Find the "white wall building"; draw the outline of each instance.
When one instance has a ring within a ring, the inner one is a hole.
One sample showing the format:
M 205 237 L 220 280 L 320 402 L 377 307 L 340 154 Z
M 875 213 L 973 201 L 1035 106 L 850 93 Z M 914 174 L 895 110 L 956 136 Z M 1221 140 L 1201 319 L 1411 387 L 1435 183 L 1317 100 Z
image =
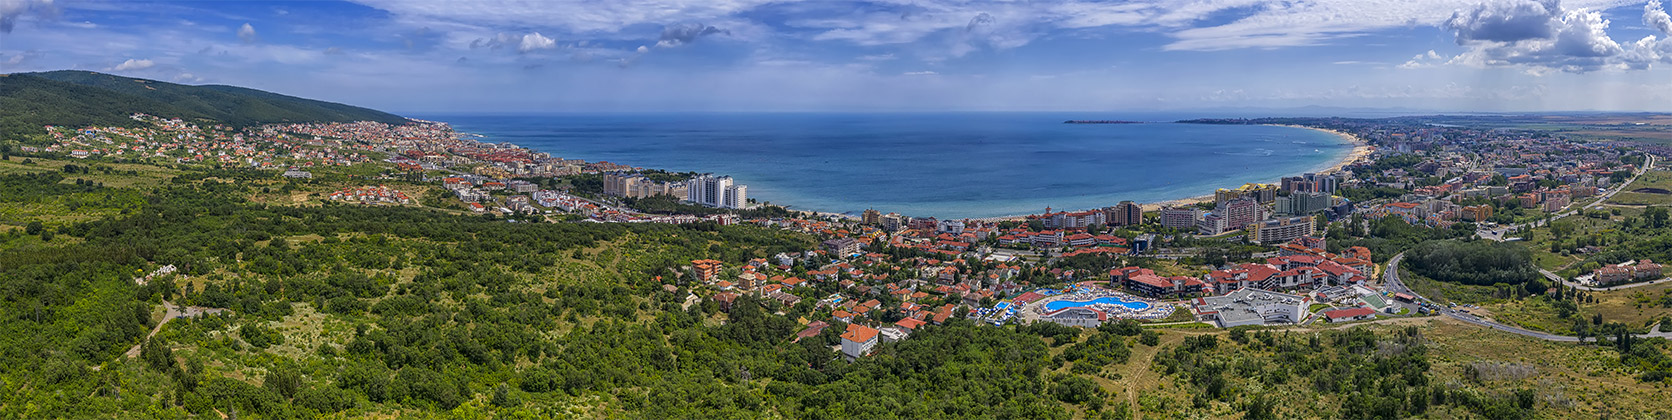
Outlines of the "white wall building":
M 704 174 L 690 180 L 685 200 L 695 203 L 708 206 L 735 209 L 742 209 L 747 207 L 747 187 L 743 185 L 735 185 L 732 178 L 728 176 L 714 176 L 710 174 Z
M 850 359 L 855 359 L 868 353 L 878 342 L 879 331 L 877 329 L 855 324 L 849 324 L 845 333 L 841 335 L 841 348 L 844 355 Z

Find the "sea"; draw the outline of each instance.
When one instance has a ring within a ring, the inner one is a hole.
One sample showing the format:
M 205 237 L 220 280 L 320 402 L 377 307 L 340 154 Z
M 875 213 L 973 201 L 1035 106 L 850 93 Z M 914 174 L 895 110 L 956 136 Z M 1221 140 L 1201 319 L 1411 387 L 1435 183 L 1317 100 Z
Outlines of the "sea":
M 451 123 L 458 132 L 476 134 L 485 142 L 508 142 L 557 156 L 676 171 L 692 171 L 732 176 L 737 183 L 747 185 L 749 198 L 794 209 L 857 215 L 866 208 L 918 217 L 987 218 L 1106 207 L 1124 200 L 1146 203 L 1195 197 L 1251 182 L 1274 182 L 1282 177 L 1326 169 L 1350 154 L 1353 145 L 1335 134 L 1309 129 L 1272 126 L 1183 124 L 1168 122 L 1193 117 L 1186 115 L 1129 116 L 1092 113 L 632 113 L 521 115 L 421 115 L 416 118 Z M 1141 124 L 1064 124 L 1070 120 L 1148 120 Z

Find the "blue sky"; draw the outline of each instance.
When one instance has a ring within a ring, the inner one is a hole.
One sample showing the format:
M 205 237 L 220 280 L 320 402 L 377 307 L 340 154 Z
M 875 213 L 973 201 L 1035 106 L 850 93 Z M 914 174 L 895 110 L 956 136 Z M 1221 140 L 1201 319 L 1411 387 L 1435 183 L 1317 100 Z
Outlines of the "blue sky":
M 1315 107 L 1401 108 L 1434 111 L 1550 111 L 1587 110 L 1672 111 L 1672 20 L 1659 2 L 1595 0 L 1133 0 L 1123 1 L 803 0 L 377 0 L 284 2 L 228 1 L 188 2 L 0 0 L 0 71 L 91 70 L 190 84 L 231 84 L 406 113 L 719 110 L 937 111 L 942 110 L 1089 110 L 1132 111 Z

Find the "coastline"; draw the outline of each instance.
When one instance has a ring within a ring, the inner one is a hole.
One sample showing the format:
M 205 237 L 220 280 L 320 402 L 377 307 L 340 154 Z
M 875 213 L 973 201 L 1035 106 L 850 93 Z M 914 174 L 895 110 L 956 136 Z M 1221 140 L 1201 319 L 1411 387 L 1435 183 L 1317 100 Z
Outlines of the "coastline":
M 1374 150 L 1362 138 L 1337 130 L 1296 125 L 1274 124 L 1260 124 L 1270 126 L 1308 129 L 1332 134 L 1353 146 L 1352 150 L 1326 166 L 1319 166 L 1308 173 L 1331 173 L 1340 171 L 1346 167 L 1367 157 Z M 1182 206 L 1213 202 L 1215 196 L 1211 190 L 1201 195 L 1172 199 L 1139 203 L 1143 211 L 1154 211 L 1164 206 Z M 792 212 L 850 220 L 856 220 L 860 218 L 856 214 L 827 211 L 807 208 L 797 208 L 793 205 L 779 204 Z M 988 217 L 968 218 L 963 220 L 990 221 L 1017 221 L 1026 220 L 1027 214 Z M 488 136 L 480 133 L 456 131 L 456 135 L 459 140 L 479 142 L 488 142 Z M 537 150 L 520 144 L 516 147 L 532 150 Z M 1276 178 L 1263 182 L 1277 182 Z M 931 214 L 924 217 L 939 217 Z M 1178 193 L 1189 193 L 1182 190 Z M 1292 176 L 1296 174 L 1282 176 Z
M 1355 135 L 1337 130 L 1297 125 L 1273 124 L 1263 124 L 1261 125 L 1308 129 L 1328 133 L 1341 138 L 1354 148 L 1339 160 L 1318 170 L 1311 171 L 1311 173 L 1333 173 L 1342 171 L 1347 167 L 1368 157 L 1375 150 L 1367 141 Z M 1209 194 L 1155 202 L 1139 203 L 1142 210 L 1146 212 L 1158 210 L 1163 207 L 1173 207 L 1193 205 L 1214 202 L 1215 194 Z M 1026 215 L 1007 216 L 971 219 L 990 222 L 1025 220 Z

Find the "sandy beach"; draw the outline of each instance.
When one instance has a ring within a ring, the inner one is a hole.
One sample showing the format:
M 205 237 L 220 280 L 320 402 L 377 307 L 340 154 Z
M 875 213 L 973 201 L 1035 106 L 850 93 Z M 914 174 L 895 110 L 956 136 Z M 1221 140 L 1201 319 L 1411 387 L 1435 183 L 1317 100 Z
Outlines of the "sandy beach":
M 1287 125 L 1267 124 L 1273 126 L 1297 128 L 1320 131 L 1335 135 L 1353 145 L 1353 149 L 1340 160 L 1335 162 L 1329 166 L 1308 172 L 1317 173 L 1333 173 L 1342 171 L 1348 166 L 1367 158 L 1375 150 L 1365 140 L 1357 136 L 1337 130 L 1295 125 Z M 1171 207 L 1186 206 L 1214 202 L 1215 196 L 1212 191 L 1204 191 L 1205 194 L 1191 197 L 1139 204 L 1144 211 L 1156 211 L 1163 207 Z M 968 220 L 990 222 L 1013 221 L 1024 221 L 1028 215 L 1012 215 L 1006 216 L 979 218 L 973 218 Z M 810 213 L 824 217 L 833 217 L 850 220 L 857 220 L 858 216 L 850 214 L 823 212 L 793 209 L 792 210 Z M 1267 182 L 1276 183 L 1280 181 L 1275 179 Z M 1301 175 L 1297 173 L 1290 176 Z

